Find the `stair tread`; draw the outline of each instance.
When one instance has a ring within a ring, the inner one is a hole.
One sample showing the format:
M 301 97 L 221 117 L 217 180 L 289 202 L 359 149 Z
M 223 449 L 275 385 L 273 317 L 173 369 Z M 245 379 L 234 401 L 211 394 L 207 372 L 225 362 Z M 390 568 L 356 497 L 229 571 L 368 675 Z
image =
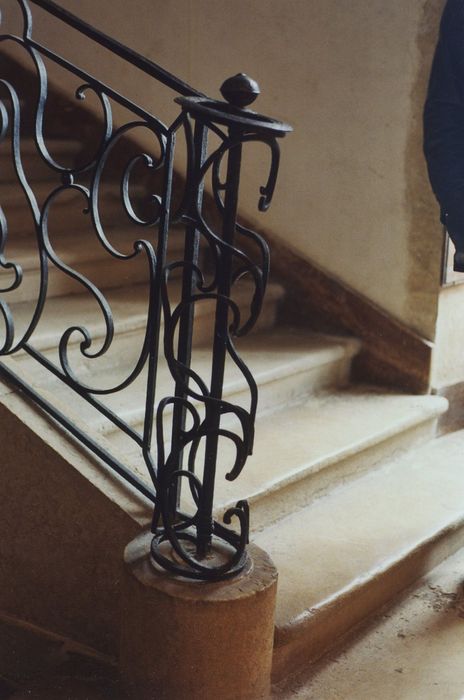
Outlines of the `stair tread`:
M 55 346 L 65 329 L 74 323 L 85 326 L 95 340 L 102 338 L 105 332 L 105 327 L 97 304 L 89 293 L 52 297 L 47 299 L 43 316 L 33 336 L 31 344 L 37 349 L 43 350 Z M 116 335 L 143 329 L 146 324 L 148 284 L 133 284 L 128 287 L 124 286 L 104 291 L 105 295 L 111 307 L 115 321 Z M 28 301 L 11 304 L 11 311 L 19 329 L 24 328 L 31 317 L 35 305 Z M 283 296 L 283 288 L 277 284 L 270 284 L 267 291 L 266 303 L 274 303 Z M 237 300 L 249 299 L 250 289 L 248 284 L 242 282 L 235 292 Z M 180 297 L 180 280 L 173 279 L 170 284 L 171 296 L 174 304 Z M 200 304 L 197 311 L 198 315 L 209 313 L 210 309 L 205 305 Z
M 255 536 L 254 541 L 271 555 L 279 571 L 279 587 L 275 626 L 285 633 L 292 634 L 323 607 L 333 605 L 334 600 L 363 585 L 406 557 L 422 544 L 462 522 L 464 517 L 464 472 L 462 468 L 462 455 L 464 447 L 464 430 L 436 440 L 412 451 L 348 485 L 341 486 L 307 508 L 293 514 Z
M 462 632 L 464 608 L 462 578 L 464 567 L 464 549 L 462 549 L 426 575 L 405 597 L 401 597 L 387 613 L 376 616 L 362 632 L 320 665 L 307 668 L 299 678 L 291 679 L 284 689 L 276 688 L 272 700 L 307 700 L 312 697 L 321 700 L 365 700 L 393 698 L 399 700 L 456 700 L 463 697 L 464 671 L 462 660 Z
M 362 386 L 336 392 L 327 392 L 309 398 L 306 402 L 282 409 L 257 421 L 254 452 L 237 482 L 222 481 L 218 485 L 218 498 L 227 505 L 241 497 L 249 500 L 251 508 L 256 499 L 277 490 L 294 481 L 300 481 L 305 477 L 340 461 L 415 425 L 435 417 L 446 409 L 446 400 L 436 397 L 386 393 L 372 388 Z
M 242 346 L 247 355 L 247 363 L 253 374 L 259 372 L 261 379 L 257 382 L 281 378 L 285 375 L 323 365 L 354 354 L 360 349 L 360 343 L 357 339 L 332 337 L 300 329 L 294 329 L 284 326 L 279 326 L 270 331 L 248 336 L 240 340 L 237 346 L 240 351 Z
M 260 385 L 282 379 L 291 374 L 299 374 L 344 358 L 350 359 L 359 346 L 356 341 L 330 338 L 309 332 L 301 332 L 279 328 L 264 331 L 239 339 L 238 350 Z M 136 361 L 136 353 L 142 341 L 134 334 L 127 334 L 115 341 L 115 352 L 106 365 L 91 373 L 99 378 L 98 386 L 111 386 L 126 377 Z M 143 420 L 146 374 L 142 373 L 130 388 L 121 393 L 106 397 L 102 400 L 125 420 L 134 425 Z M 237 401 L 237 394 L 243 391 L 248 402 L 249 397 L 245 378 L 233 362 L 229 362 L 224 385 L 224 397 Z M 201 346 L 194 349 L 192 367 L 205 379 L 209 378 L 211 363 L 211 348 Z M 157 396 L 162 397 L 173 394 L 173 381 L 164 358 L 160 358 L 157 380 Z M 30 375 L 40 381 L 41 368 L 33 361 L 25 358 Z M 81 361 L 75 363 L 82 381 L 89 381 L 89 372 Z M 70 390 L 56 382 L 56 397 L 64 396 Z M 92 421 L 94 428 L 98 423 L 98 419 Z M 88 367 L 92 368 L 94 361 L 88 362 Z M 77 346 L 76 354 L 81 359 Z M 100 420 L 103 427 L 105 418 Z
M 233 462 L 234 451 L 230 442 L 221 443 L 221 457 L 216 485 L 216 512 L 220 513 L 241 498 L 247 498 L 253 511 L 253 505 L 292 484 L 297 484 L 341 462 L 423 423 L 430 422 L 447 409 L 447 401 L 441 397 L 386 393 L 371 387 L 359 387 L 346 390 L 324 391 L 296 404 L 258 415 L 254 451 L 239 479 L 231 482 L 223 478 Z M 293 334 L 278 328 L 248 337 L 241 350 L 244 360 L 253 369 L 260 386 L 286 371 L 302 372 L 310 370 L 318 362 L 337 361 L 343 352 L 349 360 L 357 345 L 351 341 L 330 339 L 306 332 Z M 108 433 L 118 456 L 149 482 L 148 475 L 140 458 L 140 449 L 90 406 L 81 401 L 80 418 L 95 431 Z M 144 376 L 129 389 L 101 400 L 136 429 L 142 429 L 144 398 Z M 37 386 L 42 382 L 49 392 L 52 385 L 54 399 L 68 406 L 72 392 L 34 362 L 25 358 L 32 382 Z M 158 379 L 159 397 L 172 394 L 172 381 L 165 364 L 160 363 Z M 235 400 L 244 381 L 235 377 L 225 383 L 224 398 Z M 275 348 L 266 361 L 260 360 L 258 349 L 265 346 Z M 287 348 L 286 369 L 279 373 L 279 341 L 284 356 Z M 206 363 L 207 351 L 199 348 L 198 356 Z M 110 366 L 107 371 L 107 378 L 115 377 Z M 293 337 L 294 345 L 290 351 L 288 341 Z M 18 360 L 11 359 L 12 369 Z M 132 342 L 128 335 L 127 344 Z

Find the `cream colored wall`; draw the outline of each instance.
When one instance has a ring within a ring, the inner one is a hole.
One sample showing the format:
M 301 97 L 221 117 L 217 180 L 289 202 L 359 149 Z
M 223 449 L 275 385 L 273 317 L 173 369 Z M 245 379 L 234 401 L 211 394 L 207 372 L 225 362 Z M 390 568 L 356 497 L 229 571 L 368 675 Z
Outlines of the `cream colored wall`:
M 250 173 L 245 180 L 253 189 L 253 206 L 247 197 L 246 212 L 295 249 L 428 338 L 434 338 L 438 298 L 441 234 L 435 203 L 428 187 L 421 151 L 421 108 L 443 0 L 267 0 L 146 0 L 99 2 L 92 0 L 61 0 L 61 5 L 170 69 L 214 97 L 223 79 L 241 70 L 249 73 L 259 81 L 263 92 L 255 108 L 291 122 L 296 132 L 285 140 L 279 185 L 273 207 L 265 216 L 255 213 L 259 182 Z M 78 49 L 73 56 L 100 76 L 113 77 L 121 90 L 158 110 L 157 91 L 141 76 L 115 65 L 107 53 Z M 46 27 L 57 47 L 72 57 L 70 34 L 55 23 Z
M 464 286 L 461 284 L 443 289 L 440 294 L 438 320 L 436 334 L 436 341 L 433 358 L 432 386 L 437 389 L 458 383 L 464 380 L 464 293 Z

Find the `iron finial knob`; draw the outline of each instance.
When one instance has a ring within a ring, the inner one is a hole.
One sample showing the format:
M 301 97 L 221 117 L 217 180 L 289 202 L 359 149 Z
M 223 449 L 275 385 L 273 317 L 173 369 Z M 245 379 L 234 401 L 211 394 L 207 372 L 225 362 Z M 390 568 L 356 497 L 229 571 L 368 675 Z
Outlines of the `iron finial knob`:
M 244 73 L 240 73 L 227 79 L 221 86 L 220 91 L 224 99 L 230 104 L 235 107 L 243 108 L 253 103 L 260 93 L 260 89 L 258 83 Z

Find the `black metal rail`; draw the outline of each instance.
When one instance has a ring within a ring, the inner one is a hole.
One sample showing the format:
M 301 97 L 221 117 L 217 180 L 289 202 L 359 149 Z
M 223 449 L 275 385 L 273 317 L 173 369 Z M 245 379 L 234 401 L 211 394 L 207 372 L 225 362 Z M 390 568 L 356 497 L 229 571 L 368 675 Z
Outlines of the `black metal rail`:
M 224 82 L 221 90 L 226 102 L 211 100 L 148 59 L 120 44 L 49 0 L 29 1 L 177 93 L 181 112 L 172 124 L 168 125 L 112 88 L 32 38 L 32 13 L 27 0 L 17 0 L 25 23 L 20 34 L 0 34 L 0 42 L 16 42 L 31 56 L 37 72 L 38 96 L 35 111 L 34 138 L 40 157 L 62 183 L 52 187 L 43 204 L 39 204 L 23 169 L 21 149 L 21 106 L 16 87 L 0 77 L 0 140 L 11 144 L 14 172 L 28 202 L 35 236 L 40 283 L 36 301 L 31 305 L 29 322 L 20 334 L 15 326 L 15 310 L 7 297 L 22 285 L 24 274 L 19 262 L 6 258 L 7 243 L 12 237 L 4 211 L 0 207 L 0 267 L 15 279 L 1 288 L 0 311 L 5 321 L 1 355 L 12 355 L 22 350 L 121 430 L 138 446 L 153 484 L 152 489 L 15 372 L 1 363 L 0 375 L 10 381 L 154 504 L 152 557 L 160 566 L 184 577 L 212 580 L 233 576 L 245 567 L 249 524 L 247 502 L 241 501 L 225 513 L 222 524 L 213 518 L 219 444 L 223 439 L 231 443 L 236 453 L 225 479 L 237 479 L 252 451 L 258 390 L 251 374 L 237 353 L 233 339 L 249 332 L 259 316 L 268 277 L 269 253 L 263 239 L 237 222 L 242 150 L 253 141 L 269 147 L 271 165 L 267 183 L 260 190 L 259 209 L 265 212 L 271 201 L 278 173 L 279 151 L 277 140 L 291 130 L 286 125 L 246 109 L 260 92 L 255 82 L 241 74 Z M 50 239 L 48 221 L 55 204 L 69 190 L 79 194 L 92 221 L 95 237 L 108 256 L 122 263 L 143 255 L 147 265 L 147 319 L 136 361 L 127 376 L 108 389 L 81 377 L 69 350 L 78 339 L 81 356 L 90 362 L 106 355 L 113 342 L 115 330 L 112 308 L 103 290 L 60 258 Z M 103 136 L 92 157 L 79 166 L 68 167 L 51 158 L 43 131 L 43 118 L 48 96 L 46 58 L 84 81 L 74 94 L 78 99 L 91 89 L 102 104 Z M 58 363 L 34 346 L 35 333 L 47 302 L 49 270 L 53 266 L 78 283 L 99 307 L 104 333 L 98 344 L 83 323 L 64 328 L 57 343 Z M 142 127 L 153 136 L 155 156 L 145 151 L 130 159 L 120 174 L 121 202 L 128 222 L 146 232 L 133 243 L 133 252 L 125 253 L 113 246 L 103 223 L 100 192 L 107 162 L 122 139 Z M 196 322 L 195 309 L 204 304 L 215 305 L 210 375 L 202 378 L 192 367 L 192 345 Z M 145 408 L 143 430 L 139 432 L 103 402 L 103 398 L 122 391 L 143 375 L 145 379 Z M 140 216 L 133 201 L 132 180 L 133 170 L 142 166 L 160 172 L 160 192 L 152 193 L 156 211 L 152 216 Z M 247 408 L 231 403 L 223 397 L 224 372 L 228 358 L 239 368 L 250 391 Z M 172 211 L 173 167 L 178 137 L 185 138 L 187 157 L 182 203 L 176 212 Z M 180 222 L 186 234 L 183 259 L 167 260 L 168 237 L 173 221 Z M 158 396 L 156 380 L 161 347 L 172 378 L 172 395 Z M 252 290 L 246 312 L 238 306 L 233 292 L 243 276 L 251 280 Z M 214 227 L 204 214 L 203 190 L 209 179 L 219 225 Z M 138 118 L 118 127 L 112 124 L 113 101 L 130 110 Z M 182 281 L 181 299 L 173 302 L 170 282 L 174 274 L 180 272 Z M 185 514 L 179 504 L 182 483 L 187 488 L 193 508 Z M 205 272 L 199 254 L 200 240 L 209 252 L 209 268 Z M 215 146 L 209 146 L 209 134 L 214 134 Z M 234 518 L 239 528 L 230 527 Z

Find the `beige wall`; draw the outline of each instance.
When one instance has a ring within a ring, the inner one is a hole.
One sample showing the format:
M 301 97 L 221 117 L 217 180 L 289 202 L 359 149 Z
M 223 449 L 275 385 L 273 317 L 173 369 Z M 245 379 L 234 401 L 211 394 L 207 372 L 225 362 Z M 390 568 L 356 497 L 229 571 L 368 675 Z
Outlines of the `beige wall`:
M 284 141 L 280 181 L 273 207 L 265 216 L 256 214 L 257 219 L 304 256 L 321 266 L 427 337 L 434 338 L 438 298 L 441 237 L 436 208 L 427 183 L 421 152 L 421 110 L 442 0 L 216 0 L 140 0 L 132 1 L 61 0 L 61 5 L 162 64 L 214 97 L 223 79 L 242 70 L 259 80 L 263 93 L 255 108 L 291 122 L 296 132 Z M 73 56 L 100 75 L 115 78 L 120 89 L 159 111 L 156 90 L 144 78 L 113 63 L 106 53 L 79 49 Z M 55 24 L 47 29 L 61 50 L 70 52 L 70 36 Z M 247 213 L 254 215 L 259 183 L 252 173 L 247 178 L 253 192 L 253 208 L 247 196 Z
M 436 343 L 433 356 L 432 387 L 438 389 L 464 381 L 464 326 L 463 321 L 464 299 L 464 287 L 461 283 L 444 289 L 440 292 L 438 320 L 436 334 Z

